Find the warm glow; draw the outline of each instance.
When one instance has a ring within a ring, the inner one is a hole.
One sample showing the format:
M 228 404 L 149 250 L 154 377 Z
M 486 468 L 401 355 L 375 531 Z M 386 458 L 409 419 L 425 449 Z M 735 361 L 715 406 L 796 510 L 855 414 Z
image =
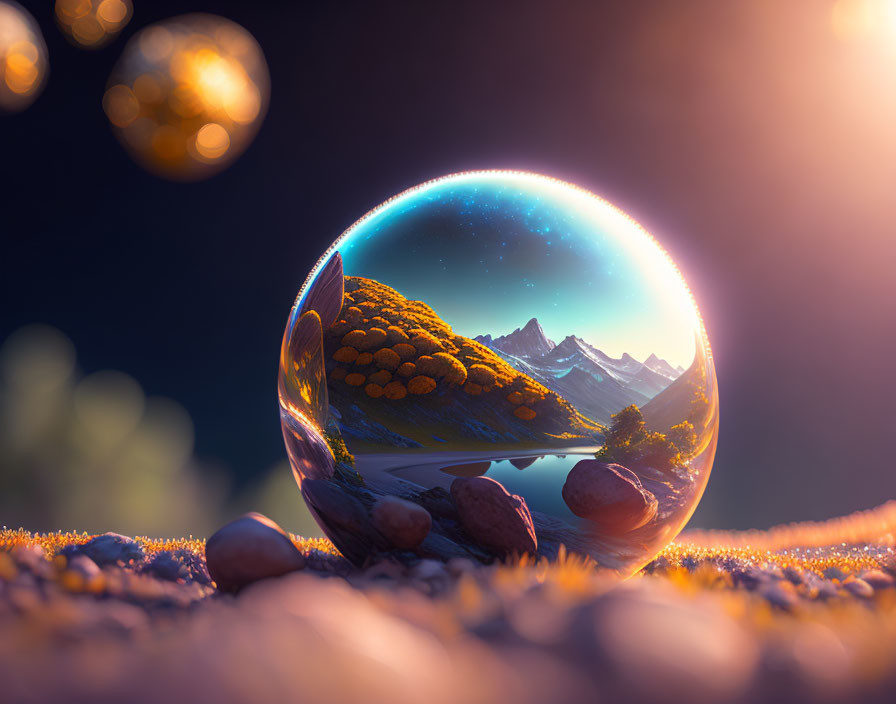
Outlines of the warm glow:
M 127 17 L 129 9 L 125 2 L 121 0 L 104 0 L 97 6 L 97 17 L 104 25 L 117 26 L 121 24 Z
M 211 123 L 204 126 L 197 132 L 195 140 L 195 146 L 198 153 L 205 158 L 213 160 L 219 158 L 225 154 L 230 145 L 230 139 L 226 130 L 220 125 Z
M 831 11 L 831 25 L 834 32 L 838 37 L 844 40 L 859 40 L 876 39 L 882 41 L 891 42 L 896 36 L 896 0 L 838 0 L 834 5 Z
M 15 111 L 25 108 L 32 102 L 42 88 L 47 69 L 47 53 L 36 24 L 30 16 L 18 6 L 10 3 L 0 2 L 0 110 Z
M 134 121 L 139 114 L 139 102 L 134 94 L 127 86 L 117 85 L 109 89 L 104 98 L 104 109 L 111 122 L 118 127 L 126 127 Z
M 111 123 L 119 129 L 122 141 L 144 165 L 166 176 L 179 179 L 201 178 L 222 168 L 246 148 L 256 132 L 266 104 L 269 81 L 266 64 L 254 39 L 239 26 L 220 18 L 206 15 L 188 15 L 149 27 L 138 33 L 126 48 L 114 72 L 104 99 L 104 108 Z
M 126 26 L 132 14 L 131 0 L 57 0 L 55 10 L 58 25 L 69 40 L 79 47 L 93 49 L 105 46 Z

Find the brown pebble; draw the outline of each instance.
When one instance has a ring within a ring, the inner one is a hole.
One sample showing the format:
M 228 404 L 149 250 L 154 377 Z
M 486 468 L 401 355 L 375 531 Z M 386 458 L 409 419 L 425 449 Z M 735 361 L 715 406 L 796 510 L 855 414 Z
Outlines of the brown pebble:
M 305 562 L 303 555 L 294 545 L 286 532 L 272 520 L 258 513 L 251 512 L 238 518 L 222 527 L 207 540 L 205 548 L 207 566 L 210 575 L 221 591 L 236 591 L 249 584 L 262 579 L 280 576 L 302 568 Z

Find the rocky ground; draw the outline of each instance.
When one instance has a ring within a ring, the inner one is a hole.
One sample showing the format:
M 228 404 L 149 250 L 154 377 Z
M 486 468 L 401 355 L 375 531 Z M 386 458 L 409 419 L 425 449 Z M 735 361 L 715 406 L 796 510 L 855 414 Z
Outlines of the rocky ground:
M 625 584 L 611 582 L 585 561 L 563 555 L 552 561 L 515 560 L 485 567 L 459 558 L 445 564 L 425 559 L 410 567 L 384 562 L 358 570 L 343 560 L 327 542 L 286 536 L 263 522 L 240 524 L 208 544 L 192 539 L 165 541 L 79 534 L 36 535 L 23 531 L 0 531 L 0 702 L 155 702 L 159 701 L 272 702 L 548 702 L 891 702 L 896 694 L 896 601 L 894 549 L 895 504 L 874 511 L 822 524 L 792 526 L 761 533 L 689 534 Z M 260 572 L 287 574 L 253 582 Z

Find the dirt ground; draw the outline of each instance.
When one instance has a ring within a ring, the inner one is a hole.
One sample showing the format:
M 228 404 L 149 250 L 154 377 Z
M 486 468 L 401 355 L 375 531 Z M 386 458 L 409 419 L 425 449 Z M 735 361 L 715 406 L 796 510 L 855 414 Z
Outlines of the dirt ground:
M 444 564 L 425 560 L 410 568 L 385 562 L 360 571 L 347 564 L 326 541 L 294 539 L 307 558 L 304 570 L 255 584 L 235 596 L 218 592 L 205 570 L 202 540 L 155 541 L 141 538 L 129 559 L 100 565 L 77 554 L 87 534 L 34 535 L 21 530 L 0 532 L 0 702 L 312 702 L 316 703 L 581 702 L 892 702 L 896 696 L 896 600 L 894 550 L 895 505 L 889 506 L 822 524 L 788 526 L 761 533 L 686 534 L 639 574 L 624 583 L 610 582 L 580 558 L 564 556 L 553 562 L 518 561 L 482 567 L 460 559 Z

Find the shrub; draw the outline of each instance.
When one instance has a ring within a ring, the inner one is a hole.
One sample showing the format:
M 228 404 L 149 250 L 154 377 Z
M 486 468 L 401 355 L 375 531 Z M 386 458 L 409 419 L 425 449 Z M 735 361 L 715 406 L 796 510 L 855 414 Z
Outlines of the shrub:
M 358 308 L 364 313 L 370 313 L 373 309 L 377 308 L 377 304 L 371 301 L 363 301 L 358 304 Z
M 368 376 L 368 381 L 370 382 L 384 387 L 390 380 L 391 382 L 392 375 L 390 371 L 383 369 L 381 369 L 376 372 Z
M 421 329 L 412 331 L 411 343 L 415 348 L 419 354 L 424 355 L 439 351 L 442 351 L 442 347 L 438 339 L 426 331 Z
M 440 342 L 444 350 L 448 353 L 452 355 L 457 355 L 460 349 L 452 340 L 448 339 L 444 339 L 439 341 Z
M 416 374 L 416 365 L 412 362 L 405 362 L 398 368 L 397 373 L 398 375 L 406 378 L 410 378 Z
M 463 390 L 468 394 L 474 396 L 480 395 L 483 391 L 483 387 L 475 382 L 467 381 L 464 385 Z
M 347 373 L 346 369 L 342 367 L 335 367 L 330 374 L 330 378 L 334 380 L 340 380 L 344 379 Z
M 521 393 L 517 391 L 514 391 L 507 395 L 507 401 L 513 405 L 519 405 L 523 403 L 523 397 Z
M 531 405 L 543 399 L 543 395 L 536 389 L 527 386 L 521 393 L 522 403 L 524 404 Z
M 384 395 L 391 400 L 399 400 L 404 398 L 407 394 L 407 389 L 401 382 L 393 381 L 384 386 Z
M 461 385 L 467 380 L 467 371 L 463 364 L 452 355 L 445 353 L 436 353 L 432 357 L 443 365 L 443 374 L 447 382 L 457 385 Z
M 324 431 L 324 437 L 334 456 L 337 463 L 344 462 L 353 467 L 355 463 L 355 458 L 348 450 L 341 436 L 338 431 Z
M 376 316 L 372 318 L 371 317 L 370 322 L 377 327 L 383 329 L 387 329 L 389 325 L 389 321 L 381 316 Z
M 335 337 L 341 337 L 351 331 L 351 327 L 347 321 L 343 320 L 339 320 L 331 325 L 328 332 Z
M 397 343 L 392 348 L 399 356 L 403 360 L 409 360 L 414 359 L 417 355 L 415 347 L 407 343 Z
M 361 309 L 356 306 L 350 306 L 345 312 L 345 317 L 346 321 L 350 324 L 354 324 L 360 321 L 362 317 L 362 313 Z
M 398 368 L 401 363 L 401 359 L 397 353 L 392 349 L 388 348 L 383 348 L 378 350 L 373 354 L 373 358 L 376 362 L 377 366 L 383 369 L 394 370 Z
M 343 346 L 337 350 L 333 355 L 333 359 L 339 362 L 346 363 L 353 363 L 359 356 L 358 350 L 350 346 Z
M 384 329 L 377 327 L 372 327 L 366 332 L 365 345 L 365 349 L 373 349 L 378 348 L 384 344 L 386 340 L 386 332 Z
M 693 456 L 697 448 L 697 437 L 692 424 L 686 421 L 672 427 L 667 434 L 647 430 L 640 409 L 635 405 L 631 405 L 611 417 L 613 421 L 607 433 L 604 446 L 596 455 L 600 459 L 617 462 L 629 467 L 648 467 L 660 470 L 668 470 L 685 465 Z
M 342 337 L 342 345 L 353 347 L 359 350 L 363 348 L 366 336 L 366 333 L 362 330 L 356 330 L 351 331 Z
M 416 367 L 419 374 L 435 377 L 441 375 L 440 373 L 442 366 L 431 356 L 427 355 L 423 355 L 416 360 Z
M 400 328 L 393 325 L 386 326 L 387 342 L 390 346 L 400 343 L 407 343 L 409 339 L 408 335 Z
M 355 361 L 355 364 L 359 366 L 364 366 L 368 365 L 372 363 L 374 358 L 370 352 L 361 352 Z
M 469 367 L 468 377 L 471 381 L 484 387 L 491 387 L 496 383 L 497 376 L 494 370 L 484 365 L 478 364 L 474 364 Z
M 412 378 L 408 383 L 408 390 L 411 394 L 422 395 L 432 392 L 436 388 L 436 384 L 435 380 L 428 376 L 420 375 Z
M 382 396 L 384 392 L 383 387 L 378 384 L 374 383 L 368 383 L 365 387 L 365 391 L 368 396 L 372 398 L 378 398 Z
M 357 373 L 351 373 L 346 375 L 345 380 L 346 383 L 351 386 L 361 386 L 366 380 L 365 375 Z
M 536 412 L 530 408 L 526 406 L 519 406 L 515 409 L 514 414 L 515 416 L 523 420 L 531 420 L 536 417 Z

